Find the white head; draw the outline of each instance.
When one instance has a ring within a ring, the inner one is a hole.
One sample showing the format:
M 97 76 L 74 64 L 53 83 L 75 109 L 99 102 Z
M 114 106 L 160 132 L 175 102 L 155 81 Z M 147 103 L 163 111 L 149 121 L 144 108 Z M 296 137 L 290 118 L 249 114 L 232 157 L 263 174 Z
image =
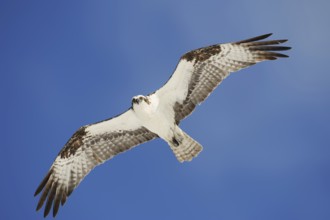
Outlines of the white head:
M 150 101 L 148 97 L 141 95 L 137 95 L 139 96 L 134 96 L 132 99 L 132 106 L 142 104 L 140 103 L 145 103 L 149 105 L 150 103 Z

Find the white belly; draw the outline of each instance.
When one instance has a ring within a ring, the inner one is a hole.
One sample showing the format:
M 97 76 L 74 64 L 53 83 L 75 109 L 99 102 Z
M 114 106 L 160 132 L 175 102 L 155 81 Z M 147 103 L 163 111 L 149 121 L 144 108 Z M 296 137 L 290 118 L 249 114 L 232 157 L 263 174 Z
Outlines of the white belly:
M 167 113 L 160 111 L 162 110 L 158 108 L 158 99 L 155 95 L 151 95 L 149 101 L 150 99 L 150 104 L 143 102 L 137 105 L 134 105 L 133 109 L 136 114 L 136 115 L 140 120 L 142 125 L 152 132 L 157 134 L 160 137 L 166 140 L 171 137 L 173 136 L 174 120 L 171 116 L 173 114 L 165 114 Z

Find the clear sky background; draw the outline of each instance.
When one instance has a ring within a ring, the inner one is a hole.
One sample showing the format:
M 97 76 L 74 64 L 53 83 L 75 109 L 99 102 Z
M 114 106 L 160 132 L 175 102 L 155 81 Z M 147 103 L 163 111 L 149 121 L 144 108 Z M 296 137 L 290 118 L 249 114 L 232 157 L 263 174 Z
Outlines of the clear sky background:
M 1 0 L 0 5 L 0 50 L 1 140 L 0 219 L 42 219 L 43 213 L 35 211 L 38 199 L 33 197 L 34 191 L 48 170 L 59 151 L 77 128 L 118 114 L 129 108 L 133 95 L 150 93 L 158 88 L 169 78 L 181 55 L 190 50 L 211 44 L 235 41 L 272 32 L 272 39 L 289 38 L 287 45 L 294 48 L 287 53 L 291 58 L 265 62 L 231 75 L 219 87 L 190 117 L 181 123 L 184 130 L 204 146 L 204 151 L 190 163 L 179 164 L 165 142 L 157 140 L 142 145 L 98 167 L 88 175 L 60 210 L 57 219 L 144 219 L 160 220 L 176 219 L 273 220 L 312 219 L 325 220 L 330 218 L 330 91 L 329 50 L 330 28 L 329 1 L 287 0 L 270 1 L 256 0 L 246 1 L 192 0 L 142 1 L 80 1 L 60 0 L 55 1 L 33 0 L 29 1 Z

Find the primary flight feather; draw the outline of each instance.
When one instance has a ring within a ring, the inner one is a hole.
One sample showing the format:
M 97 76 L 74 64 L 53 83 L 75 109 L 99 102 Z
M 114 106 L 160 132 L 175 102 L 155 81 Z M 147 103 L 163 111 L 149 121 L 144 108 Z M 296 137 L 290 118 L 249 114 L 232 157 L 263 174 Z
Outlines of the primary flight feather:
M 57 214 L 59 206 L 64 204 L 67 198 L 89 172 L 96 166 L 110 159 L 116 155 L 140 144 L 159 137 L 166 141 L 179 161 L 190 161 L 201 152 L 202 146 L 178 127 L 180 121 L 192 113 L 195 107 L 207 98 L 214 89 L 231 73 L 265 60 L 272 60 L 288 56 L 274 51 L 283 51 L 291 48 L 278 45 L 288 40 L 277 40 L 261 41 L 272 34 L 267 34 L 245 40 L 232 43 L 218 44 L 190 51 L 182 56 L 172 76 L 162 88 L 147 96 L 140 95 L 133 97 L 131 107 L 125 112 L 113 118 L 79 128 L 68 141 L 59 153 L 47 174 L 35 192 L 35 196 L 42 192 L 37 207 L 38 211 L 45 203 L 44 216 L 47 216 L 53 206 L 53 217 Z

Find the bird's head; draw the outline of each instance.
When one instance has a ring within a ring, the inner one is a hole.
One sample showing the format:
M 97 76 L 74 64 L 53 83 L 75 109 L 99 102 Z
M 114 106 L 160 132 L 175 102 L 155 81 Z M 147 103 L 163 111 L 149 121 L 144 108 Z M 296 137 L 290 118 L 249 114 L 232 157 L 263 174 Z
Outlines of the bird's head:
M 134 96 L 132 99 L 132 106 L 134 105 L 138 105 L 144 102 L 145 103 L 149 105 L 150 104 L 150 100 L 148 99 L 149 98 L 142 95 L 137 95 L 139 96 Z

